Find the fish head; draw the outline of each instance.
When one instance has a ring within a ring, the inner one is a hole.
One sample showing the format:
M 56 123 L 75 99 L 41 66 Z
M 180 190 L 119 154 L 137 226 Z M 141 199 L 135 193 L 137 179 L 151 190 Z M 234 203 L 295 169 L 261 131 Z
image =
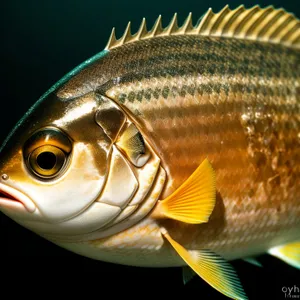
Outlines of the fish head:
M 140 133 L 122 110 L 112 101 L 95 92 L 91 92 L 76 98 L 66 100 L 59 97 L 53 92 L 37 102 L 25 115 L 14 128 L 2 145 L 0 153 L 0 211 L 21 225 L 48 239 L 63 239 L 67 237 L 76 239 L 96 231 L 111 223 L 115 224 L 135 210 L 145 197 L 154 181 L 159 168 L 159 160 L 146 144 Z
M 62 101 L 53 92 L 45 98 L 35 104 L 18 123 L 1 147 L 0 158 L 0 209 L 6 214 L 18 222 L 29 221 L 31 227 L 35 230 L 34 220 L 38 228 L 39 222 L 55 224 L 63 222 L 76 216 L 90 206 L 100 194 L 107 174 L 108 162 L 112 144 L 109 138 L 95 121 L 95 115 L 99 105 L 99 99 L 93 92 L 71 101 Z

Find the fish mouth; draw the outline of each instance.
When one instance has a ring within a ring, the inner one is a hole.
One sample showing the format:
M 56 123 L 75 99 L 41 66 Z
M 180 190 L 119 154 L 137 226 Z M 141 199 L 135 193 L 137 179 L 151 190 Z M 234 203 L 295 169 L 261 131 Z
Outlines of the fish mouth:
M 36 207 L 32 200 L 21 192 L 11 187 L 4 184 L 0 183 L 0 207 L 18 210 L 18 211 L 26 209 L 26 211 L 32 213 L 35 211 Z

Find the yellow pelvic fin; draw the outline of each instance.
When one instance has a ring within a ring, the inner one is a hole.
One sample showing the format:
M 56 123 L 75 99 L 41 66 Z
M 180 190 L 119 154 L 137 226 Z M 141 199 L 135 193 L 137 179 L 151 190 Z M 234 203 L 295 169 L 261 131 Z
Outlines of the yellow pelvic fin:
M 206 158 L 195 171 L 175 192 L 163 200 L 159 201 L 152 216 L 155 218 L 169 218 L 192 224 L 198 224 L 207 222 L 214 208 L 216 199 L 215 176 L 213 168 Z
M 235 271 L 231 265 L 221 257 L 209 250 L 188 251 L 178 243 L 174 240 L 173 240 L 165 229 L 162 229 L 162 233 L 169 242 L 180 256 L 192 270 L 196 273 L 204 280 L 214 288 L 223 294 L 233 299 L 247 299 L 238 277 Z
M 178 26 L 177 16 L 176 12 L 167 27 L 162 28 L 162 16 L 158 17 L 155 23 L 150 31 L 147 30 L 146 21 L 144 17 L 139 29 L 135 34 L 131 34 L 131 23 L 129 22 L 122 37 L 116 40 L 115 29 L 114 27 L 105 49 L 109 50 L 130 43 L 146 39 L 164 36 L 179 35 L 193 35 L 217 37 L 229 37 L 239 39 L 253 40 L 284 45 L 288 47 L 300 49 L 300 34 L 299 19 L 293 14 L 288 12 L 281 8 L 277 9 L 272 6 L 268 6 L 263 8 L 257 5 L 246 9 L 243 5 L 231 10 L 227 4 L 219 11 L 214 13 L 211 8 L 199 19 L 196 26 L 193 25 L 191 12 L 182 25 Z
M 290 265 L 298 269 L 300 269 L 300 241 L 299 241 L 288 244 L 279 246 L 272 248 L 268 251 L 269 254 L 278 258 Z

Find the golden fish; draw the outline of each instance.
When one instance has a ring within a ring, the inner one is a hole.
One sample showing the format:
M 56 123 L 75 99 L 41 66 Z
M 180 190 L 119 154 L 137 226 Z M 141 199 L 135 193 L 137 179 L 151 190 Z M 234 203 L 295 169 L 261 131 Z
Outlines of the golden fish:
M 232 299 L 247 299 L 241 284 L 229 260 L 246 259 L 256 262 L 253 257 L 267 252 L 295 267 L 300 268 L 300 21 L 282 9 L 254 7 L 248 10 L 243 5 L 233 10 L 227 6 L 217 14 L 210 9 L 193 27 L 191 13 L 182 26 L 178 27 L 176 14 L 167 27 L 163 29 L 160 16 L 149 32 L 144 19 L 138 32 L 132 36 L 129 23 L 123 36 L 117 40 L 113 31 L 105 49 L 69 73 L 36 102 L 16 126 L 1 147 L 0 168 L 1 211 L 21 225 L 60 246 L 74 252 L 94 259 L 121 264 L 150 267 L 184 267 L 184 281 L 196 274 L 217 290 Z

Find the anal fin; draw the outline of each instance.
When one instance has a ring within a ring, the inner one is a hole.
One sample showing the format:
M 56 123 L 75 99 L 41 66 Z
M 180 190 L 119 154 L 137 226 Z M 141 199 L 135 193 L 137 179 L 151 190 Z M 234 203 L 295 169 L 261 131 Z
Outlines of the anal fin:
M 168 218 L 191 224 L 198 224 L 207 222 L 214 208 L 216 199 L 215 175 L 212 166 L 206 158 L 189 178 L 173 193 L 165 199 L 159 201 L 152 215 L 153 218 Z
M 175 250 L 190 268 L 199 276 L 214 288 L 223 294 L 230 298 L 235 299 L 241 300 L 248 299 L 244 292 L 238 277 L 236 273 L 231 264 L 215 253 L 209 250 L 204 250 L 188 251 L 182 246 L 174 240 L 172 238 L 164 228 L 161 231 L 163 235 L 169 242 Z
M 262 265 L 256 258 L 252 257 L 247 257 L 249 258 L 245 258 L 243 259 L 244 261 L 249 263 L 258 267 L 262 267 Z
M 296 242 L 290 243 L 285 245 L 277 246 L 272 248 L 267 252 L 271 255 L 280 259 L 290 265 L 298 269 L 300 269 L 300 240 Z

